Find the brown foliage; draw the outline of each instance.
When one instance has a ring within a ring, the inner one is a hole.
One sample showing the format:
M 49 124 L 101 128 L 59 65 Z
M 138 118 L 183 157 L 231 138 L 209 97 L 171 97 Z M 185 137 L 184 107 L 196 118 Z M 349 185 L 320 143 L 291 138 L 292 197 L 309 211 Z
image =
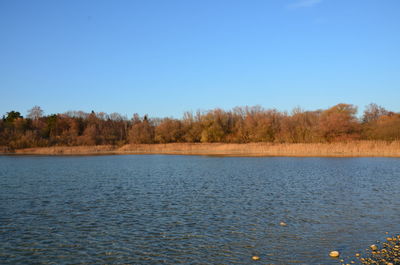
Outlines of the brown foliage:
M 134 144 L 141 143 L 149 144 L 154 142 L 154 126 L 151 124 L 146 115 L 145 115 L 143 119 L 144 120 L 141 120 L 135 117 L 134 119 L 135 119 L 133 124 L 129 132 L 129 142 Z
M 160 143 L 164 143 L 181 142 L 182 140 L 182 134 L 183 134 L 181 121 L 173 119 L 167 118 L 166 118 L 162 120 L 162 121 L 155 129 L 155 141 Z
M 281 126 L 281 131 L 280 136 L 281 142 L 294 143 L 307 143 L 316 142 L 319 140 L 318 133 L 318 123 L 320 112 L 318 111 L 311 112 L 309 111 L 305 112 L 299 108 L 293 109 L 292 116 L 286 116 L 282 119 Z
M 323 139 L 329 142 L 331 141 L 350 140 L 357 139 L 359 136 L 359 124 L 355 116 L 357 112 L 357 108 L 353 105 L 341 103 L 332 107 L 329 109 L 322 112 L 319 121 L 319 130 Z
M 388 115 L 389 113 L 387 110 L 382 107 L 377 105 L 377 104 L 372 103 L 367 106 L 364 112 L 363 118 L 362 119 L 363 123 L 369 123 L 377 121 L 381 116 Z
M 5 146 L 13 149 L 26 147 L 91 145 L 116 145 L 121 146 L 125 144 L 173 143 L 180 142 L 195 143 L 199 142 L 208 143 L 247 143 L 256 142 L 279 143 L 312 143 L 344 141 L 361 139 L 393 141 L 400 139 L 400 113 L 390 112 L 375 104 L 371 104 L 367 107 L 361 120 L 356 117 L 357 108 L 353 105 L 341 103 L 325 110 L 307 111 L 296 108 L 290 114 L 272 109 L 265 109 L 259 106 L 249 107 L 237 107 L 230 111 L 218 109 L 202 112 L 191 113 L 186 112 L 181 120 L 171 118 L 157 119 L 149 119 L 146 115 L 142 118 L 136 113 L 130 121 L 117 113 L 108 114 L 101 112 L 86 113 L 81 111 L 70 111 L 64 114 L 56 114 L 44 116 L 40 107 L 35 107 L 29 111 L 29 119 L 24 119 L 17 111 L 9 111 L 0 122 L 0 146 Z
M 371 128 L 370 131 L 372 137 L 370 138 L 376 139 L 393 141 L 394 140 L 400 140 L 400 114 L 392 114 L 390 115 L 386 115 L 379 117 L 379 118 Z

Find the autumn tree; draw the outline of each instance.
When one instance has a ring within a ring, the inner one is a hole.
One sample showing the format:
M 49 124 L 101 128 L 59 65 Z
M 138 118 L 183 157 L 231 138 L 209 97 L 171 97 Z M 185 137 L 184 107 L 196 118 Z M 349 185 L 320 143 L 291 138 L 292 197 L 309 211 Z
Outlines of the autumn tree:
M 230 134 L 233 126 L 231 113 L 224 111 L 220 109 L 216 109 L 208 112 L 201 117 L 202 130 L 201 137 L 201 142 L 222 142 L 226 141 L 227 136 Z
M 84 130 L 82 134 L 79 138 L 79 143 L 82 145 L 96 145 L 101 144 L 101 140 L 102 136 L 100 133 L 101 127 L 101 121 L 94 111 L 92 111 L 88 116 L 86 120 L 86 125 Z
M 362 132 L 362 137 L 365 139 L 377 139 L 377 128 L 378 124 L 377 123 L 379 119 L 383 116 L 390 114 L 387 110 L 380 106 L 374 103 L 370 103 L 365 109 L 362 118 L 362 123 L 361 125 L 363 129 Z
M 389 112 L 384 108 L 374 103 L 372 103 L 365 107 L 364 113 L 362 119 L 363 123 L 367 123 L 376 122 L 380 117 L 388 114 Z
M 370 139 L 381 140 L 392 141 L 396 140 L 400 140 L 400 114 L 393 113 L 389 113 L 386 115 L 380 116 L 374 125 L 370 130 Z
M 165 143 L 180 142 L 182 139 L 183 132 L 182 127 L 182 122 L 178 120 L 175 119 L 165 118 L 160 123 L 155 129 L 155 141 L 159 143 Z
M 102 123 L 100 134 L 103 136 L 102 140 L 104 144 L 118 145 L 122 145 L 126 143 L 126 142 L 128 123 L 127 119 L 123 116 L 117 113 L 112 113 L 109 115 L 105 115 L 104 119 Z
M 304 111 L 299 108 L 294 108 L 291 115 L 285 115 L 282 119 L 280 135 L 279 136 L 283 142 L 296 143 L 308 143 L 318 141 L 317 129 L 320 112 L 318 111 Z
M 186 142 L 200 142 L 201 138 L 202 129 L 201 120 L 201 114 L 199 110 L 195 115 L 193 113 L 189 112 L 185 112 L 182 121 L 182 140 Z
M 235 130 L 236 134 L 242 142 L 274 142 L 278 133 L 280 129 L 281 124 L 282 114 L 275 110 L 274 109 L 266 110 L 259 106 L 255 106 L 253 107 L 245 107 L 243 115 L 239 122 L 235 124 Z M 236 109 L 236 112 L 240 111 L 240 109 Z
M 130 120 L 116 113 L 69 111 L 63 114 L 53 114 L 44 116 L 40 107 L 36 106 L 28 111 L 28 118 L 24 119 L 18 111 L 7 112 L 0 121 L 0 146 L 11 148 L 63 145 L 69 146 L 76 145 L 122 145 L 128 143 L 141 143 L 206 142 L 245 143 L 254 142 L 301 143 L 333 141 L 344 141 L 358 139 L 383 140 L 392 141 L 400 139 L 400 113 L 391 112 L 375 104 L 371 104 L 366 107 L 364 114 L 360 120 L 356 117 L 357 108 L 349 104 L 339 104 L 326 110 L 304 111 L 299 108 L 294 109 L 291 113 L 281 112 L 274 109 L 265 109 L 260 106 L 246 107 L 237 107 L 229 111 L 218 109 L 203 112 L 197 111 L 196 113 L 186 112 L 182 119 L 165 118 L 161 119 L 155 118 L 149 119 L 146 114 L 142 119 L 137 113 Z
M 322 112 L 319 121 L 319 131 L 323 139 L 327 141 L 348 140 L 355 139 L 359 137 L 359 133 L 360 129 L 356 116 L 357 111 L 357 107 L 350 104 L 345 104 L 341 103 L 330 108 Z
M 146 114 L 142 119 L 136 114 L 132 120 L 133 123 L 131 128 L 129 132 L 129 142 L 132 144 L 149 144 L 154 142 L 154 127 L 151 123 Z

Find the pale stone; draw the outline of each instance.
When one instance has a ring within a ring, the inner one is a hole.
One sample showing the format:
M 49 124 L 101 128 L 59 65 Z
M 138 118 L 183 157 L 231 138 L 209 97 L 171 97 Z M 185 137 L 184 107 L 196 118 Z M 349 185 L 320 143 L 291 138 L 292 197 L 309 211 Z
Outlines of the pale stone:
M 371 250 L 375 251 L 379 248 L 377 246 L 373 244 L 373 245 L 370 246 Z

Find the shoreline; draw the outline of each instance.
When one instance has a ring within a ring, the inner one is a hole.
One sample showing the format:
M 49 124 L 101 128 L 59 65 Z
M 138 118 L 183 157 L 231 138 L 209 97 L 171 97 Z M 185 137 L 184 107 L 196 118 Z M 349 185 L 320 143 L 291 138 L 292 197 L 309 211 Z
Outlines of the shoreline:
M 18 149 L 10 151 L 5 150 L 0 151 L 0 155 L 49 155 L 53 156 L 100 155 L 139 155 L 150 154 L 183 155 L 215 156 L 258 157 L 274 157 L 278 156 L 287 157 L 400 157 L 400 141 L 389 142 L 379 141 L 354 141 L 345 143 L 306 143 L 288 144 L 266 143 L 248 143 L 244 144 L 226 143 L 180 143 L 158 144 L 130 144 L 119 147 L 110 145 L 90 146 L 61 146 L 30 148 Z

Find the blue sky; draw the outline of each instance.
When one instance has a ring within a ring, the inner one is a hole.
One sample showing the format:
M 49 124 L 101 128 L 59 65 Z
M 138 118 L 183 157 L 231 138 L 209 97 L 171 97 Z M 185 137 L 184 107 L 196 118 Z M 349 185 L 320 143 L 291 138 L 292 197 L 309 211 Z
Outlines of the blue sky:
M 42 106 L 46 114 L 61 113 L 70 110 L 117 112 L 131 117 L 134 112 L 160 117 L 171 116 L 180 118 L 184 112 L 217 108 L 230 109 L 236 106 L 256 105 L 288 111 L 297 106 L 310 110 L 328 107 L 342 102 L 356 104 L 362 112 L 365 105 L 374 102 L 394 111 L 400 111 L 400 0 L 242 0 L 191 0 L 73 1 L 40 1 L 0 0 L 0 116 L 13 109 L 25 114 L 34 105 Z

